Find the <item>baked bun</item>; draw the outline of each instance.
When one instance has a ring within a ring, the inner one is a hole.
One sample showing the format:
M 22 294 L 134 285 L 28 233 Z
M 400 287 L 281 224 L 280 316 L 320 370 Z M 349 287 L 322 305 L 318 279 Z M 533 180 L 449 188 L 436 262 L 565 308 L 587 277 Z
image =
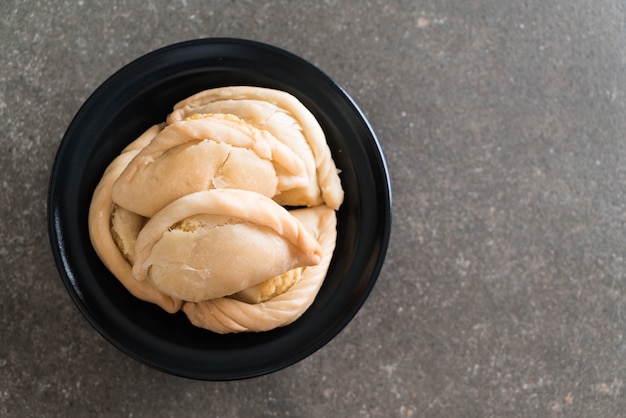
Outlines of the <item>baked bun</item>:
M 313 302 L 325 278 L 336 243 L 336 212 L 344 198 L 338 172 L 322 129 L 312 113 L 289 93 L 264 88 L 243 86 L 205 90 L 178 103 L 163 124 L 152 126 L 124 149 L 109 165 L 94 192 L 89 210 L 89 234 L 96 253 L 121 284 L 135 297 L 156 304 L 171 314 L 183 309 L 192 324 L 218 333 L 259 332 L 290 324 L 302 315 Z
M 319 264 L 321 257 L 321 247 L 315 238 L 285 209 L 272 200 L 258 193 L 236 189 L 215 189 L 182 196 L 161 210 L 146 223 L 137 237 L 133 273 L 137 280 L 150 280 L 156 288 L 173 297 L 195 302 L 226 296 L 298 267 Z
M 291 212 L 318 241 L 321 247 L 321 259 L 318 264 L 294 269 L 285 274 L 275 277 L 230 296 L 210 300 L 198 303 L 185 303 L 183 310 L 194 325 L 219 333 L 254 332 L 265 331 L 290 324 L 299 318 L 313 302 L 323 282 L 330 264 L 336 243 L 336 216 L 335 211 L 325 206 L 321 205 L 311 208 L 298 209 Z
M 132 260 L 134 252 L 134 241 L 138 232 L 145 221 L 143 217 L 125 210 L 114 203 L 111 194 L 112 185 L 135 155 L 160 131 L 160 127 L 155 125 L 148 130 L 123 150 L 121 154 L 112 161 L 105 171 L 93 194 L 88 216 L 88 223 L 90 238 L 94 248 L 99 257 L 112 274 L 124 285 L 129 292 L 139 299 L 156 304 L 169 313 L 173 313 L 179 310 L 182 304 L 181 300 L 167 295 L 161 292 L 149 283 L 138 281 L 132 275 Z
M 308 178 L 302 160 L 289 148 L 267 132 L 259 130 L 232 115 L 214 114 L 201 114 L 168 125 L 154 137 L 152 141 L 136 155 L 114 183 L 112 192 L 113 200 L 120 205 L 136 213 L 149 217 L 174 200 L 189 193 L 216 188 L 232 188 L 255 191 L 270 197 L 286 190 L 306 184 Z
M 237 116 L 250 124 L 268 132 L 289 147 L 305 162 L 309 180 L 307 185 L 279 193 L 275 198 L 278 203 L 289 206 L 312 206 L 324 204 L 333 209 L 338 209 L 343 201 L 343 192 L 337 170 L 329 149 L 324 132 L 313 114 L 294 96 L 286 92 L 273 89 L 249 86 L 234 86 L 205 90 L 177 103 L 167 119 L 168 125 L 195 114 L 210 113 L 229 113 Z

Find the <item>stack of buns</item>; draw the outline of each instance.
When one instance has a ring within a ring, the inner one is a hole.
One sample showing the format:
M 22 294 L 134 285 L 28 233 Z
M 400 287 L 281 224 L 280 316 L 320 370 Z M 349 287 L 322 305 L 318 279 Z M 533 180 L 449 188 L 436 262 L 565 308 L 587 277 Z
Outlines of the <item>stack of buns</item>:
M 94 192 L 89 212 L 89 230 L 92 243 L 99 257 L 116 278 L 137 298 L 156 304 L 171 314 L 182 310 L 194 325 L 219 333 L 266 331 L 293 323 L 312 304 L 325 278 L 336 243 L 336 211 L 343 202 L 343 189 L 323 131 L 313 114 L 295 97 L 283 91 L 259 87 L 235 86 L 205 90 L 177 103 L 164 123 L 151 127 L 124 149 L 108 166 Z

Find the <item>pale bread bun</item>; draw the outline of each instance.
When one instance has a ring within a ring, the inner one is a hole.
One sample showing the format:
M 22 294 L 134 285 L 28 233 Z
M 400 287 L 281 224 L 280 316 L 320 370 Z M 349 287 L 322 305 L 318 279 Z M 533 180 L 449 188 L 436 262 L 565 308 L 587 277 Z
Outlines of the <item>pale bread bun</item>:
M 137 154 L 114 183 L 112 192 L 113 200 L 124 208 L 150 218 L 162 208 L 176 199 L 194 192 L 216 188 L 230 188 L 254 191 L 271 197 L 283 191 L 306 184 L 308 178 L 304 164 L 294 152 L 266 131 L 261 131 L 232 115 L 214 114 L 198 115 L 170 124 L 157 134 L 150 143 Z
M 138 281 L 148 280 L 164 293 L 188 301 L 197 302 L 229 295 L 297 267 L 314 265 L 320 262 L 321 249 L 319 244 L 294 216 L 275 202 L 259 193 L 236 189 L 213 189 L 186 195 L 174 201 L 155 214 L 142 229 L 136 241 L 133 274 Z
M 164 124 L 153 126 L 125 148 L 106 170 L 94 193 L 89 213 L 89 233 L 96 252 L 107 267 L 135 297 L 158 305 L 171 314 L 182 308 L 194 325 L 220 333 L 264 331 L 292 323 L 311 305 L 324 281 L 336 243 L 336 211 L 343 201 L 343 190 L 322 129 L 310 111 L 292 95 L 281 91 L 255 87 L 242 86 L 206 90 L 179 102 Z M 280 205 L 309 207 L 289 211 Z
M 210 89 L 200 92 L 185 99 L 176 104 L 173 111 L 167 118 L 167 123 L 171 124 L 198 113 L 229 113 L 237 116 L 258 128 L 269 132 L 297 153 L 306 165 L 309 180 L 307 185 L 282 192 L 273 198 L 282 205 L 295 206 L 314 206 L 322 203 L 337 210 L 343 201 L 343 192 L 337 170 L 329 149 L 324 132 L 314 115 L 294 96 L 286 92 L 273 89 L 249 86 L 233 86 Z
M 336 244 L 336 212 L 324 205 L 311 208 L 292 210 L 291 215 L 298 219 L 311 234 L 319 241 L 322 250 L 321 260 L 318 264 L 297 269 L 298 280 L 286 289 L 276 289 L 274 278 L 243 291 L 245 301 L 236 299 L 241 298 L 242 294 L 219 298 L 197 303 L 185 303 L 182 309 L 194 325 L 218 333 L 257 332 L 265 331 L 290 324 L 300 317 L 314 301 L 326 276 Z M 263 294 L 273 287 L 277 293 L 266 300 Z
M 133 277 L 131 264 L 123 255 L 115 241 L 111 228 L 111 218 L 116 209 L 116 204 L 112 201 L 111 192 L 113 183 L 136 154 L 160 131 L 160 127 L 155 125 L 126 147 L 119 156 L 115 158 L 107 168 L 93 194 L 88 216 L 88 225 L 91 242 L 97 254 L 104 264 L 129 292 L 139 299 L 156 304 L 169 313 L 177 312 L 180 308 L 182 301 L 164 294 L 155 288 L 148 282 L 139 282 Z M 127 213 L 125 219 L 130 223 L 144 222 Z M 125 242 L 132 241 L 132 234 L 121 233 Z

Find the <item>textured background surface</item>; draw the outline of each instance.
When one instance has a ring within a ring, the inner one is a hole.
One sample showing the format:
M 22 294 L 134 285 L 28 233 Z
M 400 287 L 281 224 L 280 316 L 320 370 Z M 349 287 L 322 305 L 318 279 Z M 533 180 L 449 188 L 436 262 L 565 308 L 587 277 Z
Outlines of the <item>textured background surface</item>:
M 507 2 L 494 0 L 342 1 L 309 2 L 195 1 L 40 1 L 8 0 L 0 3 L 0 219 L 0 416 L 286 416 L 297 417 L 524 416 L 613 417 L 626 414 L 626 234 L 626 7 L 621 0 L 571 0 Z M 343 332 L 320 351 L 288 369 L 261 378 L 225 383 L 191 381 L 159 373 L 124 356 L 91 328 L 72 303 L 59 278 L 49 248 L 46 225 L 47 183 L 57 146 L 74 114 L 92 91 L 118 68 L 148 51 L 177 41 L 214 36 L 244 37 L 277 45 L 313 62 L 343 85 L 368 115 L 386 153 L 394 188 L 394 226 L 387 260 L 371 298 Z

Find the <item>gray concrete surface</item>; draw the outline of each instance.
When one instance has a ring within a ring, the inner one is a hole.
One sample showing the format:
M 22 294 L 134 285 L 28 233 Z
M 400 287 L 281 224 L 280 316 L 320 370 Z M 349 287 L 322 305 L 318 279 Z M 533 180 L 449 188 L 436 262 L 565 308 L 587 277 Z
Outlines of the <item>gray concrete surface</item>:
M 490 0 L 277 2 L 173 0 L 92 2 L 7 0 L 0 3 L 0 194 L 0 341 L 0 416 L 257 417 L 614 417 L 626 415 L 626 106 L 626 6 L 622 0 L 534 0 L 511 2 Z M 394 225 L 388 257 L 377 285 L 360 313 L 338 337 L 308 359 L 275 374 L 238 382 L 199 382 L 163 374 L 126 357 L 93 330 L 72 303 L 59 278 L 49 248 L 46 225 L 47 184 L 57 146 L 79 106 L 97 86 L 122 65 L 151 50 L 177 41 L 214 36 L 243 37 L 277 45 L 312 61 L 343 85 L 368 115 L 386 153 L 394 188 Z

